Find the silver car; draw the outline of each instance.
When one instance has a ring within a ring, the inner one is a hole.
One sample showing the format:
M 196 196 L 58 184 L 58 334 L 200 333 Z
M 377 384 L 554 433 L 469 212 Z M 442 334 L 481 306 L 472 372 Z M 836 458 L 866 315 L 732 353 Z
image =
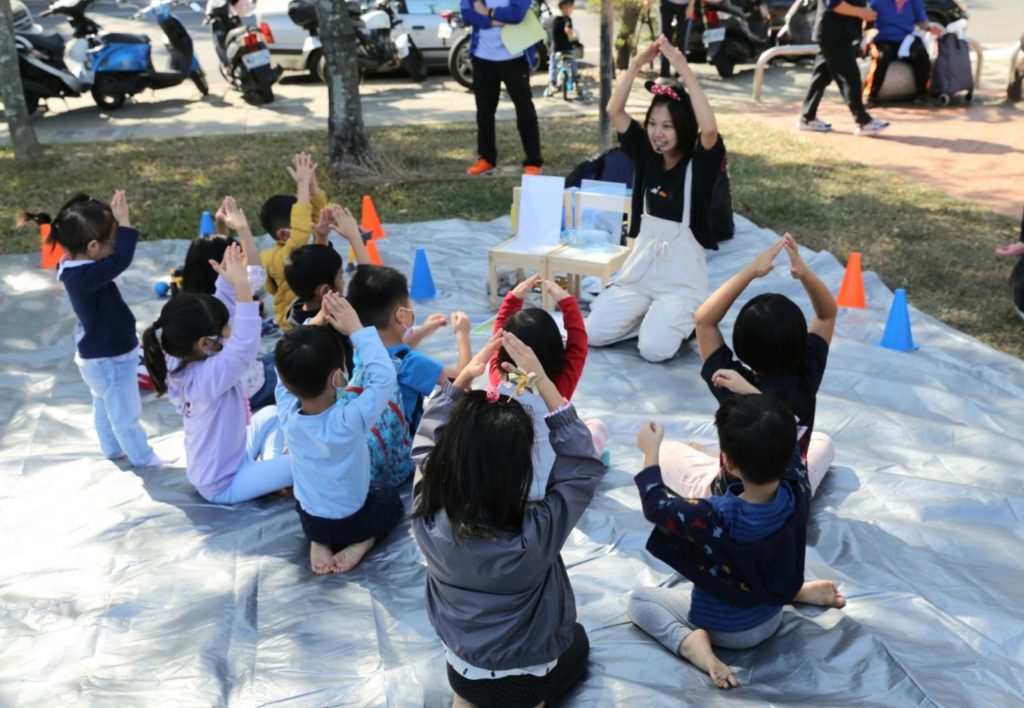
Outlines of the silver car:
M 309 33 L 289 19 L 288 8 L 289 0 L 258 0 L 256 7 L 256 18 L 258 26 L 263 33 L 274 62 L 287 70 L 307 71 L 320 79 L 317 58 L 310 54 L 308 41 Z M 440 13 L 447 11 L 459 12 L 459 0 L 399 0 L 396 5 L 403 25 L 395 28 L 394 32 L 408 32 L 415 44 L 421 51 L 427 66 L 433 68 L 447 68 L 450 42 L 440 36 L 439 27 L 447 23 Z

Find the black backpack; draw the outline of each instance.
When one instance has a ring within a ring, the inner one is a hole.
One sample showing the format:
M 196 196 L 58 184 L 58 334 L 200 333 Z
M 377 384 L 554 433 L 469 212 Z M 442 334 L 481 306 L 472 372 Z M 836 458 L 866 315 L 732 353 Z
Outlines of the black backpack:
M 565 188 L 580 187 L 584 179 L 600 180 L 610 182 L 617 182 L 632 187 L 635 168 L 632 161 L 621 148 L 613 148 L 594 158 L 586 160 L 575 167 L 565 180 Z
M 723 157 L 720 171 L 715 179 L 710 192 L 710 202 L 706 213 L 707 219 L 706 227 L 717 242 L 727 241 L 733 237 L 735 229 L 732 204 L 730 179 L 728 171 L 728 158 L 726 153 Z

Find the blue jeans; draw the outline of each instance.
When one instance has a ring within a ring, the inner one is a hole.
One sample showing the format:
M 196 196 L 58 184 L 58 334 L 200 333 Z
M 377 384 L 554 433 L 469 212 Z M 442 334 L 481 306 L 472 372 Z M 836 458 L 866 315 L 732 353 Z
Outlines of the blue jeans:
M 560 62 L 557 54 L 552 53 L 549 62 L 549 84 L 555 85 L 557 80 Z M 575 80 L 578 75 L 578 61 L 574 56 L 571 60 L 571 75 Z
M 257 498 L 292 485 L 292 470 L 289 456 L 284 451 L 285 443 L 276 412 L 276 406 L 266 406 L 253 416 L 248 427 L 246 454 L 227 488 L 207 500 L 220 504 L 232 504 Z
M 150 462 L 154 454 L 139 420 L 141 412 L 141 400 L 137 383 L 138 350 L 134 349 L 127 353 L 113 357 L 87 359 L 75 358 L 82 376 L 92 395 L 94 424 L 103 454 L 112 460 L 127 455 L 133 466 L 140 467 Z

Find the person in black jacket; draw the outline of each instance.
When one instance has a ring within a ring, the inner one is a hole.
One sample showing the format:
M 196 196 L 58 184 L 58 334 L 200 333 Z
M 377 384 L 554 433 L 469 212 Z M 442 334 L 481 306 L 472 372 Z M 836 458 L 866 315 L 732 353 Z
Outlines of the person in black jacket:
M 872 118 L 863 105 L 861 75 L 856 60 L 858 56 L 864 22 L 873 22 L 877 16 L 875 11 L 867 6 L 869 0 L 818 0 L 818 4 L 813 40 L 819 44 L 819 51 L 814 64 L 811 84 L 803 104 L 802 113 L 798 126 L 801 130 L 828 132 L 832 130 L 832 125 L 817 118 L 817 109 L 827 87 L 835 80 L 856 122 L 855 134 L 874 135 L 888 127 L 889 123 Z
M 549 50 L 549 86 L 545 92 L 546 96 L 554 95 L 557 91 L 557 79 L 559 67 L 558 54 L 572 54 L 571 69 L 573 78 L 578 92 L 578 63 L 574 55 L 576 48 L 581 46 L 577 39 L 574 31 L 571 17 L 574 7 L 574 0 L 559 0 L 558 7 L 562 14 L 554 18 L 551 29 L 552 41 Z

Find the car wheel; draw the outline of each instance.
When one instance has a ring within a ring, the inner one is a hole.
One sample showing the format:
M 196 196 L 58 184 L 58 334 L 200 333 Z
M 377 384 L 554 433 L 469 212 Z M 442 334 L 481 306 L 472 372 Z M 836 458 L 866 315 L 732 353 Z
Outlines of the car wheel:
M 473 89 L 473 76 L 472 61 L 469 52 L 471 35 L 467 33 L 452 46 L 449 53 L 448 64 L 449 71 L 455 80 L 462 86 L 468 89 Z

